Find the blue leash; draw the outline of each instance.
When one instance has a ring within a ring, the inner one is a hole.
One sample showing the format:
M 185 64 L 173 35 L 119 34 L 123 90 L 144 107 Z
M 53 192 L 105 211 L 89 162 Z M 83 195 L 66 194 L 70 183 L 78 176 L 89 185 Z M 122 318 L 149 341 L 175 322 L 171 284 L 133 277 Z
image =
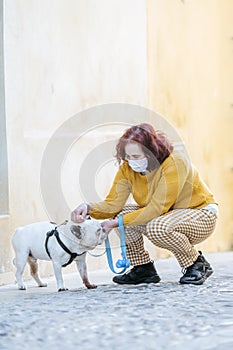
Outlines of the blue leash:
M 110 244 L 108 237 L 106 238 L 105 242 L 107 258 L 109 266 L 112 272 L 117 274 L 121 274 L 126 271 L 127 267 L 128 269 L 130 265 L 130 261 L 126 258 L 126 251 L 125 234 L 123 222 L 123 217 L 124 216 L 120 215 L 118 217 L 118 224 L 120 232 L 120 241 L 121 253 L 122 259 L 117 260 L 116 265 L 117 268 L 123 268 L 121 271 L 117 272 L 114 269 Z

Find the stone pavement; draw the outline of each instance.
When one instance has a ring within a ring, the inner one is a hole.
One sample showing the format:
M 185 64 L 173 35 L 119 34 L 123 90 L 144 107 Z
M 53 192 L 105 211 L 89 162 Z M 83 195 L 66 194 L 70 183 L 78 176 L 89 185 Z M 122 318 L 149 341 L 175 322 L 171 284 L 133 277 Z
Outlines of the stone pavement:
M 104 349 L 150 350 L 164 349 L 215 350 L 233 350 L 233 252 L 204 254 L 216 272 L 201 286 L 181 285 L 177 282 L 181 275 L 180 268 L 174 258 L 156 260 L 156 266 L 162 280 L 158 285 L 122 286 L 116 285 L 111 281 L 113 274 L 108 270 L 89 273 L 90 280 L 98 285 L 98 289 L 88 290 L 81 285 L 80 276 L 75 274 L 64 275 L 66 286 L 71 290 L 57 294 L 54 278 L 47 278 L 48 288 L 38 288 L 32 280 L 27 281 L 28 291 L 18 291 L 16 285 L 8 285 L 0 287 L 0 300 L 1 304 L 0 321 L 0 350 L 37 349 L 43 348 L 50 349 Z

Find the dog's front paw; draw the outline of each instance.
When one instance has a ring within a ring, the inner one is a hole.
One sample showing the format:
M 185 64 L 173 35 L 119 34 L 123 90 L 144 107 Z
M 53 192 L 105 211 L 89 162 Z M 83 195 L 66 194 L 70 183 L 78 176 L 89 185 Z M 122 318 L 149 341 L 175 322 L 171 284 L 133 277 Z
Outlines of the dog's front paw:
M 47 287 L 47 283 L 42 283 L 37 286 L 39 287 Z
M 60 288 L 59 287 L 58 292 L 61 292 L 68 291 L 68 288 Z
M 26 290 L 26 288 L 23 284 L 23 286 L 18 287 L 18 290 Z
M 86 287 L 89 289 L 93 289 L 97 288 L 97 285 L 93 284 L 86 284 Z

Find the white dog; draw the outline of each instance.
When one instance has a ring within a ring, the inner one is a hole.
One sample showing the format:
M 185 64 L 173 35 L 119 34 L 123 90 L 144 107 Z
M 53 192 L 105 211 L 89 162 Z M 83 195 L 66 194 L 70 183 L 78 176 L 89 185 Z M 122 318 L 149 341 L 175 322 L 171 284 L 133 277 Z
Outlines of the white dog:
M 42 282 L 38 275 L 38 268 L 37 259 L 46 260 L 52 260 L 58 291 L 63 291 L 67 289 L 64 286 L 61 270 L 62 266 L 66 266 L 74 260 L 76 264 L 84 285 L 89 289 L 97 287 L 90 283 L 87 276 L 86 259 L 86 252 L 93 249 L 98 245 L 103 243 L 107 236 L 104 230 L 98 221 L 94 220 L 87 220 L 82 223 L 77 224 L 71 221 L 67 221 L 57 227 L 55 223 L 43 222 L 34 223 L 23 227 L 17 228 L 12 238 L 12 242 L 15 252 L 15 258 L 13 262 L 16 267 L 16 277 L 19 289 L 24 290 L 26 289 L 23 283 L 22 275 L 27 261 L 29 262 L 31 274 L 40 288 L 48 286 Z

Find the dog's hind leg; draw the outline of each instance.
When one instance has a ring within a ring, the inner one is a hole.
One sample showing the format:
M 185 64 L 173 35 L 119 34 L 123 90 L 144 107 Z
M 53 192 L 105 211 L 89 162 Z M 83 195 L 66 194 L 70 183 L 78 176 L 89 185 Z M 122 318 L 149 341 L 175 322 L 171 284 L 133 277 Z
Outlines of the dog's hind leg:
M 27 260 L 30 266 L 30 271 L 31 275 L 37 283 L 39 287 L 47 287 L 47 284 L 42 282 L 40 278 L 39 279 L 38 270 L 38 264 L 36 259 L 30 255 L 29 255 Z
M 15 274 L 19 290 L 26 290 L 26 288 L 24 284 L 23 283 L 23 274 L 24 270 L 27 260 L 28 255 L 27 253 L 21 254 L 17 254 L 16 252 L 16 256 L 13 262 L 16 267 L 16 272 Z

